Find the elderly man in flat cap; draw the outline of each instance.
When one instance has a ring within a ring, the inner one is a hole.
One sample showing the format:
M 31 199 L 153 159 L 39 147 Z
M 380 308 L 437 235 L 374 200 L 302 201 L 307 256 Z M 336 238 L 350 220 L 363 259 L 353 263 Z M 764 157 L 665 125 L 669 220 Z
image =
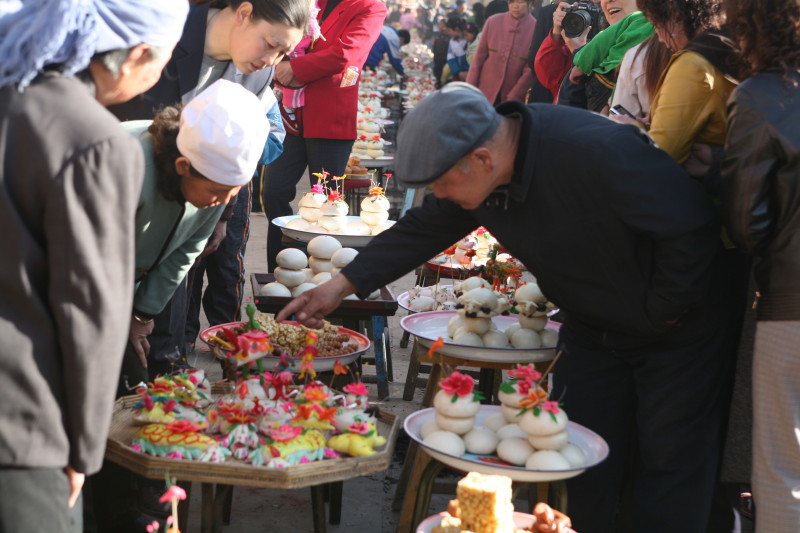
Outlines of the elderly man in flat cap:
M 396 176 L 411 187 L 431 186 L 433 193 L 372 243 L 334 279 L 294 300 L 277 318 L 295 314 L 301 322 L 314 327 L 348 294 L 366 295 L 376 288 L 403 275 L 479 226 L 484 226 L 535 275 L 543 292 L 565 312 L 559 345 L 565 352 L 554 369 L 554 398 L 560 398 L 571 419 L 598 432 L 611 445 L 609 459 L 569 482 L 569 511 L 576 529 L 583 533 L 612 532 L 622 484 L 628 465 L 635 464 L 636 495 L 632 513 L 636 532 L 704 531 L 717 467 L 721 427 L 726 415 L 730 360 L 726 344 L 731 337 L 724 276 L 714 276 L 720 246 L 719 225 L 705 190 L 635 128 L 619 125 L 599 115 L 566 107 L 508 102 L 493 108 L 481 93 L 462 84 L 452 84 L 424 99 L 404 120 L 399 131 Z
M 186 0 L 39 0 L 35 2 L 3 2 L 0 11 L 0 217 L 4 244 L 0 259 L 0 473 L 0 531 L 81 531 L 79 495 L 86 475 L 97 471 L 103 459 L 116 385 L 131 316 L 134 276 L 134 217 L 144 172 L 141 147 L 103 106 L 124 101 L 153 86 L 180 35 L 189 8 Z

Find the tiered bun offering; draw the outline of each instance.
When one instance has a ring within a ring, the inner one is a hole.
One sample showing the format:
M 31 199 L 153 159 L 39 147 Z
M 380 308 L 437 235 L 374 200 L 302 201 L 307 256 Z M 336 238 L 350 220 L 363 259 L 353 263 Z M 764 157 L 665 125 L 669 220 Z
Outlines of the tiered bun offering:
M 390 203 L 381 187 L 375 186 L 370 189 L 366 197 L 362 200 L 360 218 L 369 227 L 371 235 L 375 235 L 386 229 L 386 223 L 389 217 Z
M 481 426 L 476 426 L 475 417 L 479 409 L 478 396 L 473 393 L 474 379 L 456 371 L 440 383 L 442 388 L 434 398 L 435 419 L 423 427 L 421 434 L 423 443 L 441 452 L 460 457 L 466 453 L 485 455 L 495 454 L 508 464 L 533 470 L 556 471 L 580 468 L 586 463 L 586 455 L 580 447 L 570 443 L 567 428 L 568 417 L 558 402 L 549 400 L 549 394 L 542 383 L 543 376 L 531 365 L 521 366 L 508 372 L 511 380 L 501 385 L 499 396 L 502 403 L 502 412 L 485 418 Z
M 293 248 L 283 249 L 276 257 L 277 267 L 274 272 L 275 281 L 263 285 L 259 291 L 259 296 L 286 297 L 295 297 L 328 281 L 340 270 L 346 266 L 358 255 L 358 251 L 352 248 L 343 248 L 340 242 L 333 237 L 326 235 L 320 235 L 310 240 L 306 249 L 312 254 L 308 257 L 300 250 Z M 366 299 L 377 299 L 380 295 L 380 291 L 375 291 Z
M 323 204 L 320 209 L 321 216 L 317 222 L 321 228 L 331 233 L 340 233 L 347 225 L 347 215 L 349 211 L 349 206 L 338 191 L 332 191 L 328 193 L 326 200 Z

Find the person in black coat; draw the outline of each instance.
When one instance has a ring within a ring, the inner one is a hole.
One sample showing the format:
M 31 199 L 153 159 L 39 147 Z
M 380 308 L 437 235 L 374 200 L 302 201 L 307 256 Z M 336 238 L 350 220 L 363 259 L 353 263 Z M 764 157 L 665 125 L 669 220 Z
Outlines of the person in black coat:
M 636 488 L 631 514 L 637 532 L 705 531 L 715 479 L 727 407 L 731 365 L 727 343 L 732 335 L 730 280 L 719 272 L 720 228 L 715 209 L 705 190 L 636 127 L 618 125 L 604 117 L 568 107 L 506 101 L 495 108 L 471 86 L 455 83 L 427 97 L 404 119 L 399 131 L 395 175 L 410 187 L 430 186 L 434 191 L 388 230 L 375 237 L 356 259 L 325 284 L 298 297 L 277 316 L 278 321 L 292 314 L 309 327 L 320 327 L 322 318 L 352 292 L 362 296 L 411 270 L 481 225 L 536 276 L 541 290 L 565 315 L 558 346 L 564 353 L 555 366 L 553 398 L 561 400 L 570 419 L 599 433 L 610 446 L 610 457 L 568 482 L 569 512 L 576 530 L 586 533 L 614 532 L 623 481 L 631 468 Z

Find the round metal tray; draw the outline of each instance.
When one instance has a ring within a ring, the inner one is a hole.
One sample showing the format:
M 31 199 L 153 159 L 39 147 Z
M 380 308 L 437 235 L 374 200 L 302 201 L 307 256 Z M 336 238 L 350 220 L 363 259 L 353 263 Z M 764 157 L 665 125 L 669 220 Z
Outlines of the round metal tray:
M 321 235 L 328 235 L 337 239 L 344 247 L 353 247 L 357 248 L 366 246 L 373 237 L 372 235 L 358 235 L 336 234 L 321 232 L 304 231 L 288 228 L 287 225 L 290 221 L 299 217 L 299 215 L 279 217 L 272 220 L 272 223 L 281 229 L 282 233 L 288 237 L 297 241 L 307 243 L 312 239 Z M 360 220 L 360 216 L 346 216 L 348 222 Z M 396 222 L 391 220 L 386 223 L 393 224 Z

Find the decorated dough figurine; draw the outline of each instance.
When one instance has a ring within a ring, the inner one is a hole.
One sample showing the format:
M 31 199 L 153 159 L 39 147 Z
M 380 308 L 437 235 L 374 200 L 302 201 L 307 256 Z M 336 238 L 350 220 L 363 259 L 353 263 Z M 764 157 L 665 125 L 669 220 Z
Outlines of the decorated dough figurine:
M 264 445 L 250 453 L 249 459 L 251 463 L 257 466 L 280 467 L 306 463 L 322 459 L 326 456 L 325 449 L 325 439 L 322 433 L 316 430 L 305 430 L 299 427 L 284 425 L 271 431 Z
M 149 424 L 138 431 L 132 443 L 131 447 L 139 451 L 155 456 L 179 459 L 188 459 L 219 462 L 223 460 L 230 452 L 218 444 L 213 438 L 199 433 L 205 427 L 183 420 L 167 424 Z
M 480 393 L 474 390 L 474 380 L 471 376 L 455 371 L 450 376 L 439 383 L 441 390 L 434 396 L 434 405 L 436 412 L 436 424 L 441 430 L 448 431 L 461 435 L 468 433 L 474 425 L 476 415 L 480 408 Z
M 511 369 L 507 373 L 511 379 L 500 385 L 498 392 L 498 398 L 503 408 L 503 413 L 505 418 L 508 423 L 515 423 L 519 421 L 519 417 L 523 414 L 522 409 L 523 409 L 522 402 L 528 396 L 531 389 L 536 387 L 536 382 L 542 378 L 542 374 L 534 368 L 533 363 L 528 365 L 520 365 L 515 369 Z M 539 388 L 540 394 L 546 395 L 546 393 Z
M 352 456 L 368 456 L 376 453 L 373 447 L 380 446 L 386 443 L 386 439 L 378 434 L 375 422 L 355 422 L 349 425 L 346 433 L 332 437 L 328 442 L 328 447 L 342 453 L 346 453 Z

